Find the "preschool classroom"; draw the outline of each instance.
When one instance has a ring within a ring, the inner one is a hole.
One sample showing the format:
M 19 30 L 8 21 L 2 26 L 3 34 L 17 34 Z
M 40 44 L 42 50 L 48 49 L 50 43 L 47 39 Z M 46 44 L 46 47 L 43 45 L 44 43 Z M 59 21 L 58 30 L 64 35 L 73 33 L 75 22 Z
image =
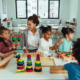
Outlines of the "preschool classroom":
M 0 80 L 80 80 L 80 10 L 79 12 L 80 6 L 80 0 L 0 0 Z

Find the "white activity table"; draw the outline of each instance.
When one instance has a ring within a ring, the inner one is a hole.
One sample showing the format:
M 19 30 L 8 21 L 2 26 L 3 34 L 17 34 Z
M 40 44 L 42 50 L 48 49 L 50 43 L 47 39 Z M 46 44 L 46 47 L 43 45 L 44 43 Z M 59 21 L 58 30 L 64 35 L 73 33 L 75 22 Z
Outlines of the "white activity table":
M 42 74 L 23 74 L 25 75 L 20 74 L 16 74 L 17 64 L 16 63 L 16 59 L 15 58 L 11 60 L 7 66 L 6 69 L 0 70 L 0 80 L 29 80 L 34 79 L 39 80 L 43 79 L 42 80 L 46 79 L 44 80 L 68 80 L 68 75 L 66 74 L 50 74 L 50 67 L 43 67 L 42 70 Z M 60 59 L 54 58 L 55 64 L 58 65 L 63 65 L 67 63 L 68 62 L 64 62 Z M 24 60 L 26 64 L 26 58 L 21 57 L 24 59 Z M 34 61 L 35 60 L 32 60 L 32 64 Z M 33 63 L 33 65 L 34 65 L 34 64 Z M 25 66 L 26 66 L 26 65 L 25 64 Z

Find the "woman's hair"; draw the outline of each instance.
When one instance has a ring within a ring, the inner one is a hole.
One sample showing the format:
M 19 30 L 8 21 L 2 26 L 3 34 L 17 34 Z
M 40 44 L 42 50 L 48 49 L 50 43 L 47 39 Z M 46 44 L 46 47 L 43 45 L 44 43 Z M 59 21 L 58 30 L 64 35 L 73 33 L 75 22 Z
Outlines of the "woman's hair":
M 38 16 L 34 14 L 34 15 L 29 17 L 28 20 L 32 20 L 35 25 L 36 23 L 36 27 L 39 23 Z
M 67 28 L 63 27 L 61 31 L 62 32 L 64 37 L 66 37 L 66 34 L 74 33 L 74 30 L 71 28 Z
M 76 42 L 74 42 L 73 49 L 73 55 L 76 59 L 76 61 L 77 59 L 80 65 L 80 37 L 79 40 L 78 38 Z
M 51 31 L 51 26 L 46 26 L 48 27 L 41 26 L 40 29 L 41 31 L 42 29 L 42 33 L 46 33 L 47 31 Z
M 8 31 L 10 30 L 4 27 L 5 26 L 0 26 L 0 35 L 4 34 L 3 33 L 3 31 L 8 30 Z M 8 47 L 8 46 L 4 40 L 4 38 L 0 37 L 0 42 L 3 42 L 6 47 Z

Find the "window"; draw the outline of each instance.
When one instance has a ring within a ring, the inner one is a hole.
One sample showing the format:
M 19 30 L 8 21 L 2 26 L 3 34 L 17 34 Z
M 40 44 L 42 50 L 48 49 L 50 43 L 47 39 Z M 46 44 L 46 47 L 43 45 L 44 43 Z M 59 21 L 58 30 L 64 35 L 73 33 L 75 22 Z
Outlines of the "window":
M 41 18 L 48 18 L 48 0 L 38 0 L 38 14 L 40 17 Z
M 26 19 L 27 18 L 27 14 L 25 13 L 27 13 L 26 8 L 27 10 L 26 4 L 26 0 L 16 0 L 16 18 L 20 18 L 21 19 L 25 18 Z
M 59 18 L 60 6 L 60 0 L 16 0 L 16 18 L 25 19 L 26 19 L 30 16 L 34 14 L 38 15 L 38 17 L 39 15 L 41 19 L 42 18 L 46 19 L 44 18 L 49 19 L 58 19 Z
M 33 15 L 34 14 L 38 15 L 37 14 L 37 0 L 27 0 L 27 13 L 28 17 Z
M 56 18 L 54 19 L 59 18 L 59 0 L 50 0 L 49 3 L 49 18 Z

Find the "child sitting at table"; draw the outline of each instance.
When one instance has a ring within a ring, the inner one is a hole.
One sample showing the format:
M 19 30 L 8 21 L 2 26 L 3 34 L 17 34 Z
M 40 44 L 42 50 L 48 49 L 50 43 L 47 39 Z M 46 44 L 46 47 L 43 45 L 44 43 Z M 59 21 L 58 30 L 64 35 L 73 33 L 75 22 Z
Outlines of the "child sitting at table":
M 73 56 L 76 58 L 77 62 L 78 63 L 74 62 L 72 64 L 72 62 L 64 65 L 64 69 L 68 71 L 69 80 L 80 80 L 80 39 L 79 39 L 74 43 L 73 48 Z
M 9 31 L 8 29 L 2 26 L 0 26 L 0 52 L 5 53 L 9 52 L 17 48 L 18 46 L 19 48 L 19 44 L 15 45 L 16 44 L 12 44 L 12 42 L 8 39 L 10 38 Z
M 1 53 L 0 54 L 0 67 L 4 65 L 16 55 L 12 54 L 16 52 L 17 51 L 12 51 L 10 52 L 5 54 Z M 3 59 L 1 61 L 1 58 L 5 58 Z
M 63 27 L 62 30 L 62 31 L 64 38 L 60 39 L 56 44 L 55 42 L 55 46 L 58 45 L 56 46 L 60 46 L 59 47 L 58 51 L 61 52 L 71 52 L 72 42 L 70 39 L 73 39 L 74 34 L 74 30 L 71 28 L 67 28 Z
M 43 38 L 40 39 L 39 47 L 37 51 L 38 52 L 42 52 L 46 55 L 44 56 L 48 56 L 49 54 L 49 50 L 52 50 L 56 48 L 57 47 L 53 47 L 52 44 L 52 40 L 50 39 L 51 35 L 51 26 L 47 26 L 47 27 L 42 26 L 41 28 L 42 30 Z

